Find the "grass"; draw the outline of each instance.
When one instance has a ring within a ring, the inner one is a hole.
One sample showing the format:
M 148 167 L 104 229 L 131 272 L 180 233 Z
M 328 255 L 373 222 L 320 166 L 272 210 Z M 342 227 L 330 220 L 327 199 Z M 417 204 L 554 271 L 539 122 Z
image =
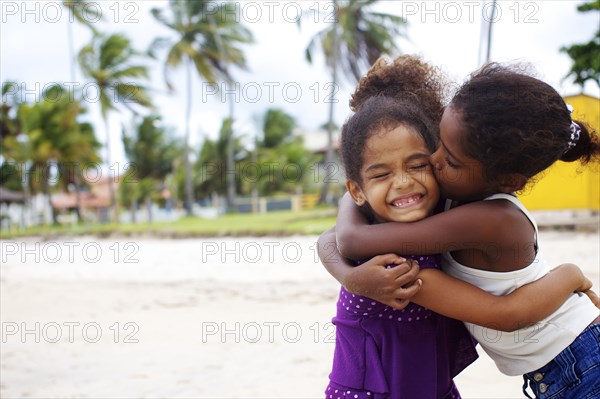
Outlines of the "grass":
M 105 224 L 42 226 L 31 227 L 21 231 L 13 230 L 0 232 L 0 238 L 11 238 L 29 236 L 41 236 L 45 237 L 93 235 L 100 236 L 124 236 L 147 235 L 176 238 L 189 237 L 246 236 L 272 236 L 311 235 L 320 234 L 335 224 L 336 208 L 328 207 L 293 212 L 289 211 L 278 211 L 261 214 L 227 214 L 214 219 L 204 219 L 197 217 L 185 217 L 173 222 L 126 224 Z

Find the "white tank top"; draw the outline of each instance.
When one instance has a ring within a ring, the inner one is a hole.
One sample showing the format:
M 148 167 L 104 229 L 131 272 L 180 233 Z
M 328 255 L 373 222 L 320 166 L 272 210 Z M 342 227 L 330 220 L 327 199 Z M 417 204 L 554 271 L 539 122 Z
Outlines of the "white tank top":
M 537 370 L 548 363 L 574 341 L 577 337 L 600 313 L 585 294 L 574 293 L 558 310 L 548 317 L 532 326 L 512 332 L 505 332 L 483 327 L 465 322 L 466 327 L 486 352 L 495 362 L 499 370 L 504 374 L 514 376 Z M 442 267 L 447 274 L 470 283 L 494 295 L 505 295 L 526 284 L 537 280 L 549 272 L 549 267 L 542 257 L 539 245 L 536 256 L 531 264 L 519 270 L 508 272 L 494 272 L 470 268 L 459 263 L 448 253 L 443 253 Z M 484 199 L 489 200 L 503 199 L 510 201 L 524 213 L 534 227 L 536 246 L 538 230 L 536 223 L 529 213 L 516 197 L 506 194 L 496 194 Z M 447 201 L 446 210 L 450 207 L 451 202 Z

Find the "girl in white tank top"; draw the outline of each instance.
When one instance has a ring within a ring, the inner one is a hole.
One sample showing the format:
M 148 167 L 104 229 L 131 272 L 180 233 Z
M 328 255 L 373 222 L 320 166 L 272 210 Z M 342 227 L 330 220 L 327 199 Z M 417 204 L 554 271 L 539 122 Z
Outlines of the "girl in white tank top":
M 575 340 L 578 335 L 598 316 L 598 310 L 584 294 L 574 292 L 571 297 L 550 316 L 531 326 L 511 332 L 505 332 L 483 327 L 470 323 L 465 323 L 468 329 L 486 352 L 495 362 L 499 370 L 505 374 L 515 376 L 536 370 L 547 364 Z M 506 295 L 524 285 L 535 281 L 547 274 L 551 270 L 543 258 L 541 250 L 537 244 L 537 226 L 533 218 L 516 197 L 508 194 L 495 194 L 484 199 L 487 200 L 509 201 L 525 214 L 535 229 L 536 255 L 531 264 L 521 269 L 510 272 L 496 272 L 471 268 L 456 261 L 450 252 L 444 252 L 442 266 L 444 271 L 452 276 L 477 286 L 495 295 Z M 452 202 L 448 201 L 446 206 L 447 210 Z
M 319 252 L 328 270 L 350 291 L 384 302 L 392 297 L 410 299 L 410 295 L 404 295 L 407 281 L 397 284 L 398 277 L 373 272 L 382 266 L 374 262 L 367 262 L 353 269 L 339 261 L 345 258 L 363 259 L 386 253 L 419 254 L 445 253 L 448 273 L 472 283 L 487 291 L 504 295 L 529 282 L 536 281 L 549 272 L 537 247 L 537 228 L 534 221 L 512 194 L 523 189 L 530 179 L 560 160 L 567 162 L 580 161 L 584 164 L 600 159 L 600 146 L 597 134 L 584 123 L 571 118 L 572 111 L 552 87 L 514 68 L 490 63 L 474 74 L 459 90 L 443 113 L 440 124 L 440 144 L 430 159 L 443 196 L 458 202 L 456 207 L 414 223 L 391 223 L 368 225 L 350 198 L 346 195 L 340 202 L 338 222 L 335 228 L 319 240 L 320 247 L 326 249 L 332 243 L 337 245 L 341 257 L 331 258 L 331 250 Z M 586 296 L 575 293 L 553 314 L 529 328 L 519 328 L 510 334 L 471 325 L 471 331 L 503 372 L 511 375 L 524 373 L 527 385 L 541 398 L 600 398 L 600 326 L 597 319 L 598 311 Z M 430 296 L 425 271 L 418 274 L 423 286 L 414 297 Z M 460 294 L 453 299 L 439 291 L 439 298 L 444 297 L 449 309 L 459 301 Z M 394 76 L 388 76 L 381 86 L 384 91 L 393 86 Z M 549 300 L 554 296 L 552 291 L 539 293 Z M 361 96 L 360 85 L 354 96 Z

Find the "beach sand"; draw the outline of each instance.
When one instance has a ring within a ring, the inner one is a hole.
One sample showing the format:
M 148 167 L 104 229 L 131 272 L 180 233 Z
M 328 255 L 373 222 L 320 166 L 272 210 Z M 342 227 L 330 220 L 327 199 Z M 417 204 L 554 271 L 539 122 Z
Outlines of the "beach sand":
M 0 397 L 5 398 L 48 397 L 80 398 L 321 398 L 331 366 L 335 330 L 329 321 L 334 313 L 339 286 L 318 262 L 315 249 L 316 236 L 307 237 L 226 239 L 70 238 L 41 242 L 31 239 L 1 241 L 0 292 L 0 314 L 2 329 L 0 356 Z M 551 265 L 569 261 L 580 265 L 599 291 L 599 233 L 541 231 L 541 247 Z M 484 352 L 481 357 L 455 380 L 464 398 L 521 398 L 522 377 L 503 376 Z

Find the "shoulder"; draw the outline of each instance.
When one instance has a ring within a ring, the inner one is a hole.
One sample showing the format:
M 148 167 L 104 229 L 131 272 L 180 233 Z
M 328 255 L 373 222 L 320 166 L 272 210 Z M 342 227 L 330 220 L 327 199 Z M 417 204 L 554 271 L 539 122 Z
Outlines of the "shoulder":
M 515 205 L 506 200 L 482 200 L 463 204 L 447 210 L 436 216 L 451 220 L 456 219 L 465 219 L 467 216 L 473 223 L 482 222 L 500 218 L 507 213 L 511 213 L 518 209 Z
M 502 199 L 492 199 L 494 200 L 481 201 L 479 212 L 483 212 L 488 215 L 486 219 L 488 225 L 484 227 L 484 231 L 496 240 L 502 241 L 504 239 L 511 242 L 517 241 L 521 241 L 527 237 L 532 237 L 535 230 L 530 220 L 524 212 L 515 204 L 510 201 Z
M 503 221 L 505 225 L 508 222 L 525 222 L 529 224 L 531 223 L 528 217 L 518 205 L 506 199 L 500 198 L 493 199 L 484 201 L 480 201 L 481 206 L 485 207 L 483 210 L 491 212 L 491 218 L 497 221 Z
M 500 234 L 510 234 L 516 229 L 520 229 L 526 226 L 532 226 L 528 218 L 516 205 L 507 200 L 498 199 L 492 200 L 478 201 L 458 206 L 444 212 L 445 215 L 451 222 L 462 223 L 467 227 L 475 230 L 483 237 L 492 237 L 496 240 Z

